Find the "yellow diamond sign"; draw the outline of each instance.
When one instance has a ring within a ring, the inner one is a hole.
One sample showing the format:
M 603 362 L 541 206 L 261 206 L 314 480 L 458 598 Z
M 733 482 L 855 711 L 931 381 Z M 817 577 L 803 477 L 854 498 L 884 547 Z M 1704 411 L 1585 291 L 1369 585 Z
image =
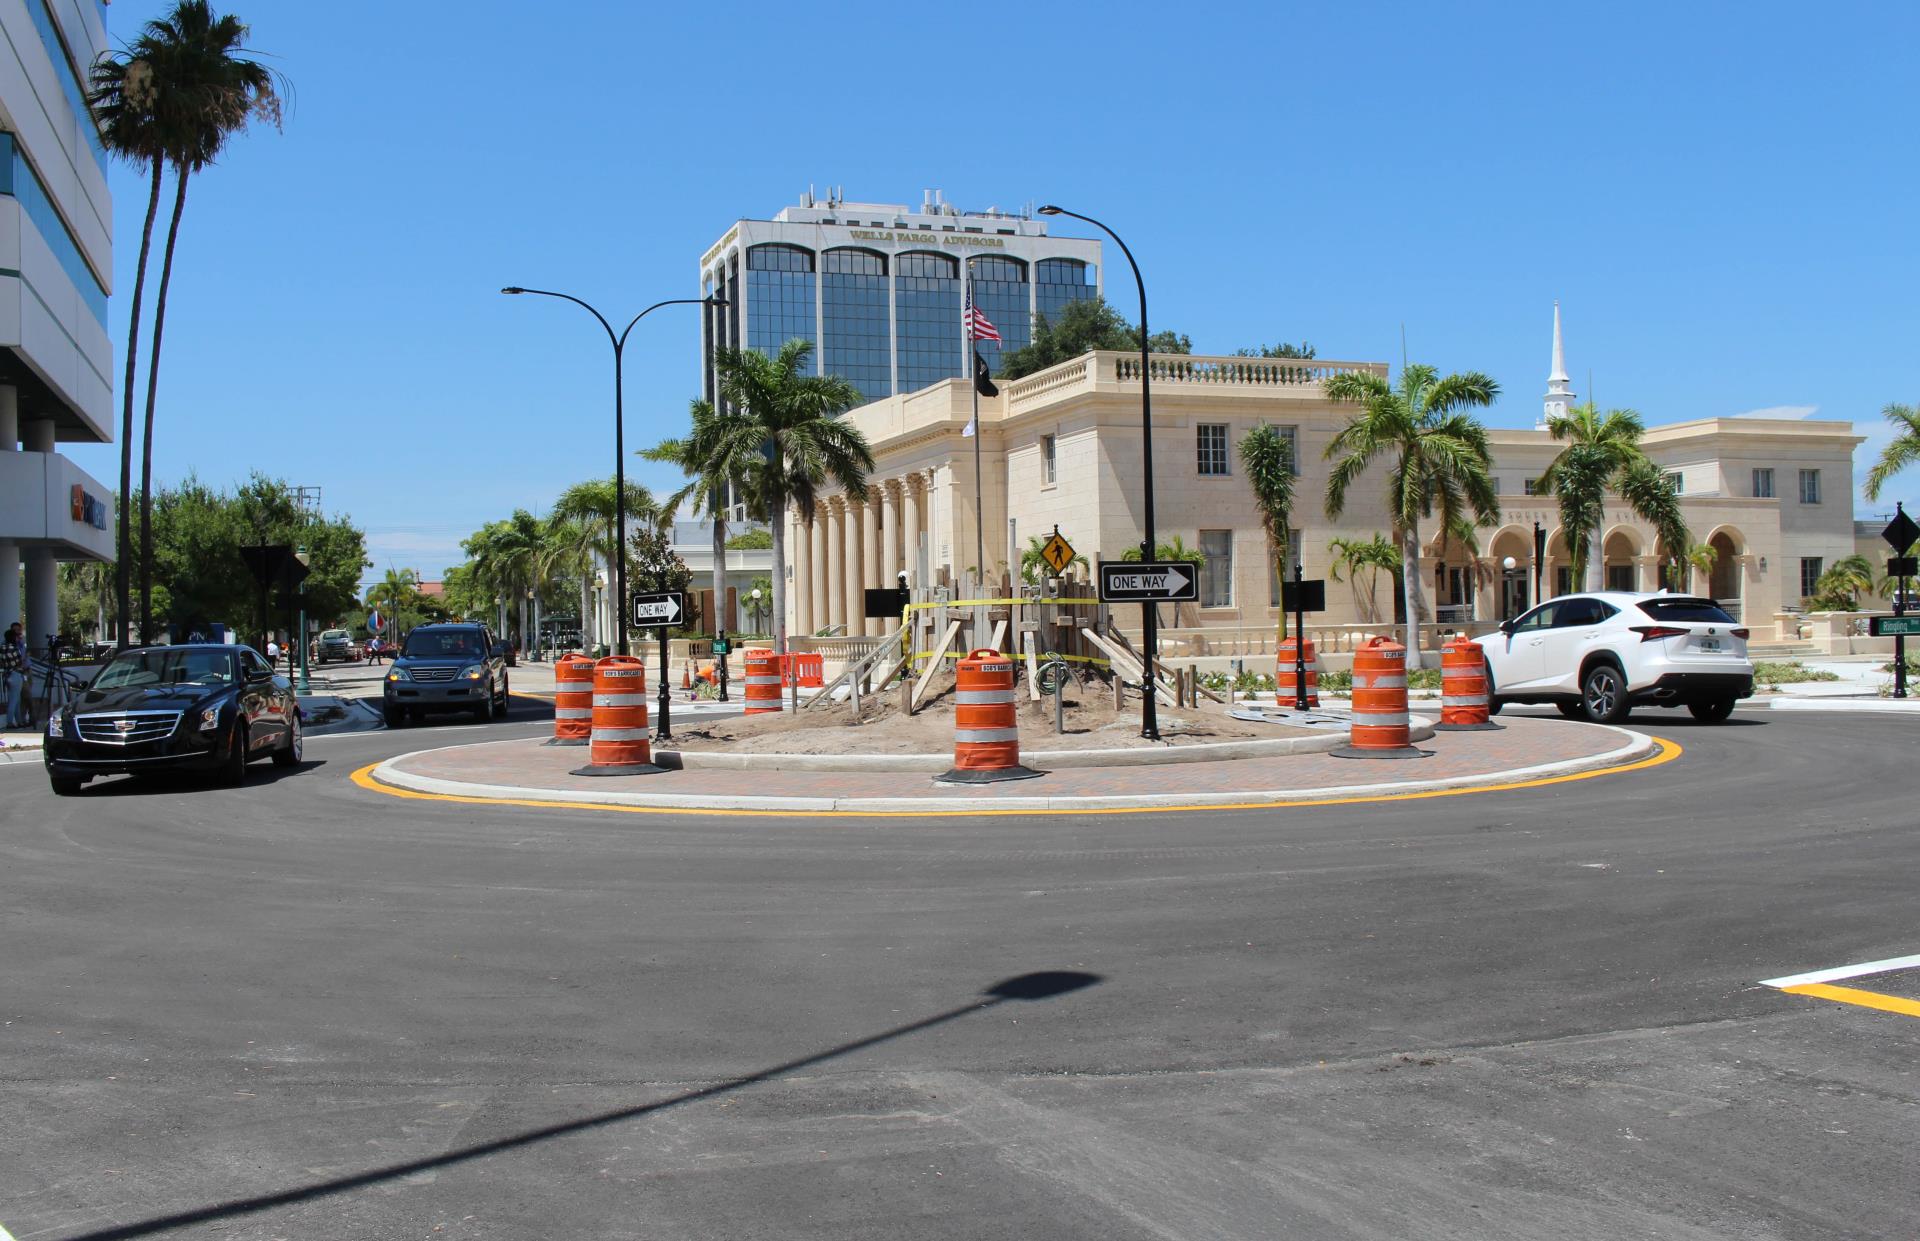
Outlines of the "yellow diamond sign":
M 1057 574 L 1064 573 L 1072 563 L 1075 557 L 1074 549 L 1056 529 L 1041 550 L 1042 556 Z

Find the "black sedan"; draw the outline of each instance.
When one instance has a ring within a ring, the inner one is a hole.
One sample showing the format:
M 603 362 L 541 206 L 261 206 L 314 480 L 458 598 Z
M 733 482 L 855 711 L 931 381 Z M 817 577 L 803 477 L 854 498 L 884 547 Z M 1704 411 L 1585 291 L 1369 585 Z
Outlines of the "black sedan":
M 71 703 L 49 717 L 43 757 L 55 795 L 77 794 L 88 779 L 98 775 L 186 770 L 209 771 L 231 786 L 242 783 L 248 762 L 268 754 L 280 766 L 297 766 L 304 754 L 298 703 L 290 683 L 251 648 L 213 643 L 129 649 L 116 655 Z

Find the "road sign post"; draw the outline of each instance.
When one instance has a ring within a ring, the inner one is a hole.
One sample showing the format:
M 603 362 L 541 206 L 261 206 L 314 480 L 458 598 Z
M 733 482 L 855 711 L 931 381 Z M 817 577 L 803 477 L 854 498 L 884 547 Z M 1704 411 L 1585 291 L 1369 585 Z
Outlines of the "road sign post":
M 1895 559 L 1889 562 L 1888 569 L 1898 582 L 1893 602 L 1894 620 L 1904 619 L 1909 580 L 1914 570 L 1914 559 L 1909 554 L 1916 540 L 1920 538 L 1920 524 L 1904 513 L 1903 503 L 1897 502 L 1895 515 L 1882 532 L 1882 537 L 1895 551 Z M 1893 698 L 1906 699 L 1906 626 L 1897 624 L 1893 631 L 1895 637 Z
M 1295 615 L 1295 679 L 1296 695 L 1295 710 L 1305 713 L 1309 708 L 1305 661 L 1307 645 L 1305 630 L 1305 616 L 1310 611 L 1318 613 L 1325 610 L 1325 579 L 1305 580 L 1302 563 L 1296 562 L 1293 581 L 1286 584 L 1282 605 L 1289 606 Z
M 685 597 L 680 591 L 636 593 L 632 596 L 629 623 L 635 628 L 653 628 L 657 630 L 659 647 L 659 681 L 656 738 L 662 741 L 671 740 L 668 658 L 669 654 L 668 631 L 681 622 L 686 610 Z

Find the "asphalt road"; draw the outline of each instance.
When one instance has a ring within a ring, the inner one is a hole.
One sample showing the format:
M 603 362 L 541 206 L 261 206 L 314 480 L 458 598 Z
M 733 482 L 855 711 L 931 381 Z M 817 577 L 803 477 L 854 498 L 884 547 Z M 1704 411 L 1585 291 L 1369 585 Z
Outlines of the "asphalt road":
M 1269 812 L 947 820 L 688 817 L 489 807 L 390 798 L 349 784 L 353 769 L 405 749 L 538 730 L 538 705 L 518 701 L 509 723 L 314 739 L 300 771 L 257 767 L 242 790 L 114 782 L 56 801 L 35 769 L 0 769 L 0 1223 L 16 1237 L 427 1238 L 1880 1238 L 1914 1236 L 1917 1019 L 1780 993 L 1756 979 L 1920 952 L 1911 722 L 1883 717 L 1744 714 L 1716 729 L 1661 711 L 1638 725 L 1686 747 L 1680 760 L 1637 773 L 1500 793 Z M 998 981 L 1037 971 L 1081 971 L 1099 980 L 1051 998 L 982 999 Z M 1920 998 L 1918 971 L 1859 984 Z

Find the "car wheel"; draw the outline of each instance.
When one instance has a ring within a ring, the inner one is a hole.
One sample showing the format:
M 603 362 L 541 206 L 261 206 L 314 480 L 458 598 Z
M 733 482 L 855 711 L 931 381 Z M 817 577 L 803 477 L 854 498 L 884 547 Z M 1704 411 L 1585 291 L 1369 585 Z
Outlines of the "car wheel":
M 287 743 L 275 750 L 272 757 L 275 765 L 284 768 L 296 767 L 303 761 L 304 737 L 297 712 L 291 720 Z
M 1483 660 L 1488 698 L 1487 707 L 1489 717 L 1498 716 L 1506 703 L 1495 694 L 1495 684 L 1490 664 Z
M 1578 701 L 1563 701 L 1555 701 L 1555 707 L 1562 716 L 1571 720 L 1582 720 L 1586 718 L 1583 703 Z
M 1687 704 L 1688 710 L 1696 720 L 1706 723 L 1719 723 L 1729 719 L 1735 708 L 1736 700 L 1731 698 L 1715 698 L 1713 699 L 1692 701 Z
M 498 715 L 503 718 L 506 716 L 510 703 L 510 679 L 503 677 L 498 702 Z
M 82 778 L 64 777 L 50 777 L 51 790 L 55 796 L 68 797 L 78 795 L 82 790 L 85 782 Z
M 1592 723 L 1611 724 L 1624 719 L 1628 713 L 1627 688 L 1624 676 L 1618 668 L 1611 664 L 1602 663 L 1594 666 L 1587 674 L 1582 685 L 1581 707 L 1585 718 Z
M 482 723 L 491 722 L 495 714 L 495 701 L 492 687 L 488 686 L 482 696 L 481 702 L 473 708 L 473 714 L 476 721 Z
M 393 705 L 389 704 L 383 706 L 383 719 L 388 728 L 398 728 L 403 726 L 406 718 L 404 709 Z
M 229 753 L 219 772 L 220 782 L 229 787 L 237 787 L 244 784 L 248 759 L 248 730 L 244 721 L 236 721 L 230 733 Z

